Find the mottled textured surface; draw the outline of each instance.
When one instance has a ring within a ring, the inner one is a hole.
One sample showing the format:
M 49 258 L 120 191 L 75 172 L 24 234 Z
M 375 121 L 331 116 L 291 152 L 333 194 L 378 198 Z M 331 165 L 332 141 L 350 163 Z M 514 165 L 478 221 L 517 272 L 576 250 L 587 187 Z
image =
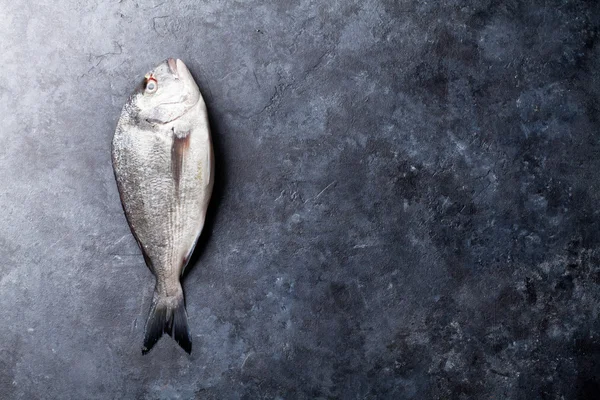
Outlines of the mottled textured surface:
M 599 127 L 600 7 L 596 1 L 280 1 L 48 1 L 0 0 L 0 171 L 2 228 L 0 232 L 0 391 L 2 399 L 294 399 L 592 399 L 600 389 L 600 148 Z M 144 323 L 154 283 L 125 221 L 111 169 L 110 144 L 121 106 L 146 71 L 168 56 L 183 58 L 201 86 L 210 111 L 216 148 L 217 172 L 212 218 L 184 284 L 195 351 L 189 357 L 171 340 L 162 339 L 147 357 L 140 354 Z

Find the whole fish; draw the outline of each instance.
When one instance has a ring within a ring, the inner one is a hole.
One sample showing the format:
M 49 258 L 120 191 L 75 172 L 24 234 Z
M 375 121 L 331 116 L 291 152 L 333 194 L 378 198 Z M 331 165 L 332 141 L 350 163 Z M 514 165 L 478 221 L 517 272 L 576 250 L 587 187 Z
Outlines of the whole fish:
M 145 76 L 143 82 L 130 97 L 123 109 L 112 141 L 112 161 L 120 197 L 129 226 L 142 252 L 145 262 L 156 278 L 156 283 L 152 305 L 145 327 L 145 335 L 142 353 L 146 354 L 165 332 L 174 338 L 185 351 L 190 353 L 192 344 L 180 279 L 193 251 L 198 238 L 203 228 L 213 186 L 214 160 L 206 106 L 198 87 L 187 67 L 181 60 L 169 58 Z

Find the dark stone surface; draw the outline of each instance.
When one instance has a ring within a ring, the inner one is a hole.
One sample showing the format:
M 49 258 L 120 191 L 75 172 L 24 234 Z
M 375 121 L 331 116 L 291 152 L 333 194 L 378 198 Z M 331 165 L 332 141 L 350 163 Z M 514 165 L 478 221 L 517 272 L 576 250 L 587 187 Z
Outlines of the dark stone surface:
M 0 391 L 2 399 L 378 399 L 594 399 L 600 390 L 600 143 L 599 4 L 595 1 L 270 1 L 186 1 L 34 2 L 1 0 L 0 163 L 2 226 L 0 233 Z M 146 71 L 167 56 L 183 58 L 198 79 L 211 113 L 218 167 L 212 217 L 193 265 L 184 282 L 195 349 L 189 357 L 168 337 L 144 358 L 139 350 L 154 283 L 123 217 L 110 162 L 110 142 L 122 104 Z

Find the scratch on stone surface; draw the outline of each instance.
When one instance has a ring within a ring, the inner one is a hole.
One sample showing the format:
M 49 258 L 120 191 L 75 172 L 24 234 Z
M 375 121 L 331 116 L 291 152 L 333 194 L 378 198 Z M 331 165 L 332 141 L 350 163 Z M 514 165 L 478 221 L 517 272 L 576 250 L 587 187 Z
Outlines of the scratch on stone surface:
M 277 201 L 283 197 L 286 191 L 284 190 L 282 190 L 280 194 L 275 200 L 276 201 Z
M 330 53 L 329 49 L 328 51 L 326 51 L 318 58 L 316 63 L 311 67 L 309 68 L 308 73 L 309 73 L 318 68 L 322 62 L 322 60 Z
M 159 4 L 148 8 L 145 10 L 149 10 L 157 8 L 167 3 L 165 2 L 163 2 Z
M 299 197 L 302 202 L 302 197 L 299 195 L 297 191 L 294 191 L 290 196 L 291 200 L 295 200 Z
M 449 198 L 448 196 L 444 196 L 444 200 L 440 208 L 443 210 L 448 202 L 449 202 Z
M 141 255 L 139 254 L 108 254 L 114 256 L 116 259 L 121 260 L 122 257 L 138 257 Z
M 333 181 L 329 184 L 322 190 L 321 189 L 321 193 L 320 191 L 315 198 L 316 199 L 322 194 L 329 188 L 337 182 L 335 180 Z
M 261 88 L 261 86 L 258 80 L 255 70 L 253 68 L 253 75 L 257 84 L 258 87 Z
M 337 181 L 334 180 L 318 193 L 315 197 L 311 198 L 308 199 L 303 202 L 306 203 L 311 200 L 315 200 L 319 198 L 324 192 L 337 182 Z
M 472 199 L 473 202 L 475 200 L 492 185 L 492 182 L 489 182 L 488 185 L 475 195 Z M 462 212 L 462 209 L 461 210 Z
M 249 352 L 244 359 L 241 365 L 240 369 L 244 370 L 243 369 L 246 363 L 249 358 L 253 353 L 254 352 Z
M 492 368 L 490 371 L 491 372 L 497 375 L 505 377 L 510 377 L 510 374 L 505 372 L 498 371 Z
M 46 254 L 53 248 L 61 241 L 65 238 L 63 237 L 60 238 L 52 243 L 51 245 L 46 248 L 42 254 L 42 256 Z
M 123 235 L 117 242 L 115 242 L 113 246 L 116 246 L 117 245 L 130 235 L 129 234 L 125 234 L 127 235 Z

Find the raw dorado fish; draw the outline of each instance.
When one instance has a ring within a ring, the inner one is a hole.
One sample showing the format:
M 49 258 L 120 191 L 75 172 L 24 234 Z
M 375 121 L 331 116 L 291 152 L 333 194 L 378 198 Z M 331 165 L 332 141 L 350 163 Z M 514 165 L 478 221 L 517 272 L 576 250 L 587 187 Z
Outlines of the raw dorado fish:
M 146 354 L 164 333 L 171 335 L 185 351 L 190 353 L 192 344 L 180 278 L 190 258 L 203 227 L 213 186 L 214 166 L 212 145 L 206 107 L 197 85 L 185 64 L 179 59 L 168 59 L 146 75 L 142 85 L 132 94 L 122 111 L 112 143 L 112 162 L 121 200 L 130 228 L 141 250 L 147 265 L 157 279 L 152 304 L 146 324 L 142 353 Z

